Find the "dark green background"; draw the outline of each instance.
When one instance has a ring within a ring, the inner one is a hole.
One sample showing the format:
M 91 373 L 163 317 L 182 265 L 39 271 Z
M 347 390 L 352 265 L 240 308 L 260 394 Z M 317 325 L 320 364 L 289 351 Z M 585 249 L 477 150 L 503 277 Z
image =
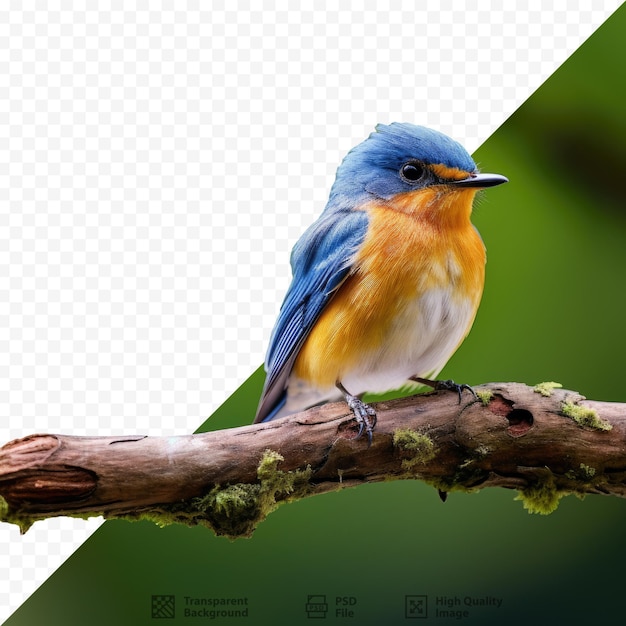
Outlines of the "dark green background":
M 335 596 L 355 595 L 357 617 L 344 623 L 375 624 L 454 623 L 454 620 L 404 620 L 404 595 L 428 594 L 432 616 L 437 595 L 501 597 L 502 609 L 474 609 L 462 624 L 572 624 L 603 623 L 622 613 L 626 555 L 626 502 L 609 497 L 565 498 L 550 517 L 529 515 L 507 490 L 487 490 L 475 495 L 452 494 L 444 506 L 433 489 L 415 481 L 367 486 L 284 505 L 259 527 L 252 539 L 230 542 L 201 528 L 169 527 L 162 530 L 149 523 L 106 522 L 6 623 L 11 626 L 39 624 L 77 626 L 201 623 L 205 620 L 154 620 L 149 613 L 152 594 L 176 594 L 180 616 L 185 596 L 247 596 L 250 604 L 249 620 L 216 620 L 212 623 L 276 624 L 341 623 L 333 617 Z M 626 177 L 626 43 L 626 7 L 620 8 L 474 155 L 483 170 L 507 174 L 510 184 L 485 192 L 474 217 L 488 248 L 487 288 L 473 331 L 442 374 L 467 383 L 507 380 L 531 383 L 553 379 L 592 398 L 625 401 L 623 362 L 626 345 L 624 270 L 626 266 L 626 219 L 624 181 Z M 247 423 L 252 419 L 263 377 L 259 370 L 203 427 L 213 429 Z M 308 594 L 326 594 L 331 610 L 328 620 L 307 621 L 304 609 Z

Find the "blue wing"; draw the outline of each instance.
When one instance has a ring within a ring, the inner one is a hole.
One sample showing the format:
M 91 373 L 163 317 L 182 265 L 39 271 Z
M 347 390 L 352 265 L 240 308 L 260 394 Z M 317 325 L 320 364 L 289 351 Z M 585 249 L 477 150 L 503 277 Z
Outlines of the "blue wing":
M 324 211 L 316 222 L 310 226 L 293 248 L 291 262 L 293 278 L 282 305 L 270 341 L 265 363 L 266 379 L 255 422 L 271 420 L 274 415 L 284 402 L 288 379 L 299 350 L 328 302 L 350 271 L 353 259 L 367 233 L 368 217 L 365 212 L 352 209 Z

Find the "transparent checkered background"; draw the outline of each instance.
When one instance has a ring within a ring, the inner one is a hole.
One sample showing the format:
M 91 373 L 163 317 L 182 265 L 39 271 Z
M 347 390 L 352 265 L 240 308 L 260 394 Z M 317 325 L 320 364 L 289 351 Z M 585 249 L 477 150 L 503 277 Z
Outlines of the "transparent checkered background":
M 415 2 L 363 3 L 362 9 L 294 9 L 284 0 L 272 7 L 249 0 L 172 2 L 58 2 L 3 2 L 0 19 L 0 443 L 38 431 L 94 436 L 114 433 L 181 434 L 191 432 L 262 363 L 267 339 L 289 278 L 288 254 L 296 238 L 322 209 L 337 166 L 346 151 L 366 137 L 377 122 L 409 121 L 439 128 L 474 150 L 619 6 L 620 2 L 521 2 L 505 10 L 496 1 L 440 2 L 423 12 Z M 3 622 L 101 522 L 57 519 L 38 523 L 22 538 L 13 526 L 0 526 L 0 618 Z

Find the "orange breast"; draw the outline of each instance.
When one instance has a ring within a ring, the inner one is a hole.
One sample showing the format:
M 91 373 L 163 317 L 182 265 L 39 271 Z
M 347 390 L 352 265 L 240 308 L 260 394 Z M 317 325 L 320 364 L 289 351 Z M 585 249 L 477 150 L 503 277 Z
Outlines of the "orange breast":
M 389 346 L 397 346 L 398 358 L 406 358 L 402 346 L 404 341 L 420 342 L 420 337 L 413 336 L 406 322 L 406 311 L 415 311 L 415 303 L 431 290 L 444 290 L 452 300 L 450 311 L 456 311 L 454 301 L 458 300 L 459 310 L 467 310 L 467 301 L 472 311 L 456 345 L 462 340 L 471 325 L 481 297 L 484 279 L 485 251 L 482 241 L 469 219 L 474 192 L 470 190 L 440 193 L 428 189 L 395 198 L 392 204 L 371 204 L 365 207 L 371 220 L 368 233 L 354 261 L 353 270 L 326 307 L 302 348 L 294 366 L 294 375 L 318 387 L 331 387 L 348 372 L 358 368 L 359 359 L 368 354 L 372 369 L 376 367 L 376 355 L 380 353 L 380 363 L 392 368 L 393 355 L 388 354 Z

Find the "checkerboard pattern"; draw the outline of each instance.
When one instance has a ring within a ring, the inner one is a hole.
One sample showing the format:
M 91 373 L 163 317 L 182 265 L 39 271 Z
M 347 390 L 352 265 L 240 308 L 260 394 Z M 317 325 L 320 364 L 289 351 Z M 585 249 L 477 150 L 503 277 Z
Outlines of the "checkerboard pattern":
M 171 595 L 153 595 L 151 598 L 151 617 L 154 619 L 171 619 L 175 618 L 175 596 Z

